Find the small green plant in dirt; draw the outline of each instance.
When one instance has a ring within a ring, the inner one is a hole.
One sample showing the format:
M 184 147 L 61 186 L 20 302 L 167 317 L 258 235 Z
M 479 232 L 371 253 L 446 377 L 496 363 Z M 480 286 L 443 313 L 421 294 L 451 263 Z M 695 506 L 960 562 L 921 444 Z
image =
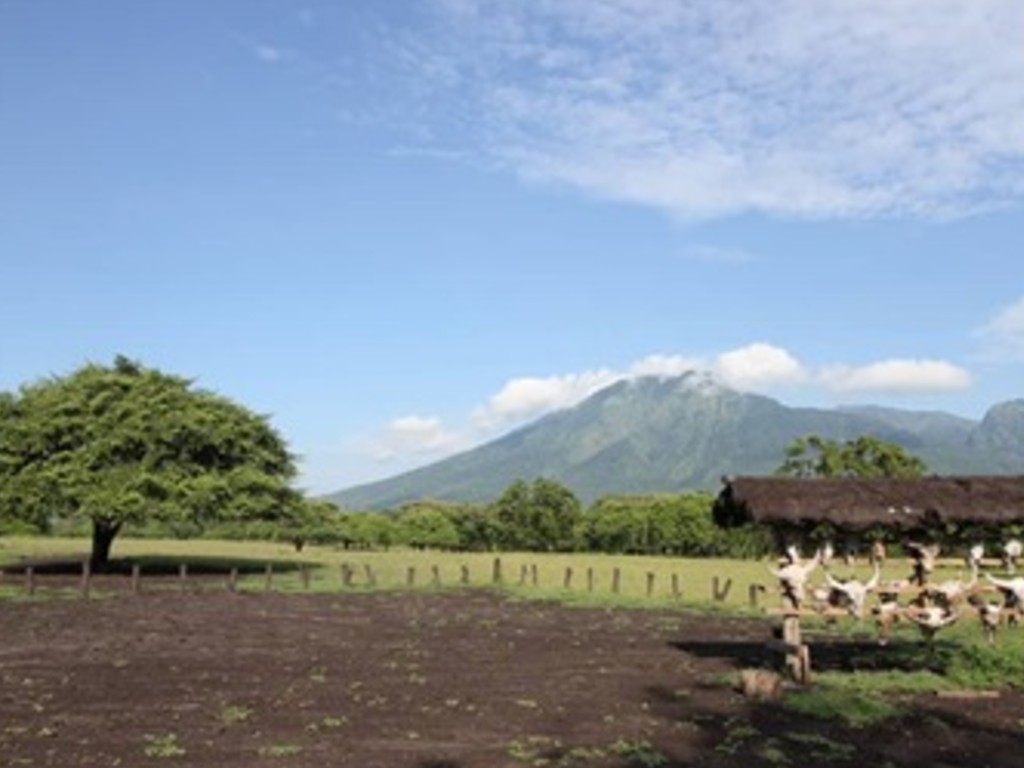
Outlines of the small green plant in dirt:
M 789 710 L 819 719 L 840 721 L 857 729 L 900 715 L 900 708 L 884 698 L 882 694 L 872 691 L 830 686 L 816 686 L 816 687 L 791 693 L 784 698 L 783 705 Z
M 298 755 L 302 752 L 302 747 L 294 744 L 275 744 L 260 747 L 258 751 L 261 756 L 266 757 L 279 758 L 290 757 Z
M 793 764 L 789 756 L 785 751 L 779 740 L 774 738 L 769 738 L 764 743 L 757 751 L 757 757 L 766 764 L 774 766 L 787 766 Z
M 811 758 L 830 762 L 847 761 L 852 760 L 856 755 L 857 748 L 853 745 L 838 742 L 820 734 L 812 733 L 790 733 L 785 737 L 790 741 L 798 745 L 803 753 L 808 753 Z
M 642 739 L 638 740 L 623 740 L 619 739 L 609 747 L 609 752 L 625 759 L 631 767 L 640 768 L 658 768 L 667 765 L 668 761 L 666 757 L 655 749 L 648 741 Z
M 253 715 L 253 710 L 247 707 L 238 705 L 226 705 L 221 709 L 220 718 L 223 723 L 228 726 L 243 722 L 249 719 Z
M 731 718 L 726 723 L 726 731 L 725 738 L 714 748 L 718 752 L 730 755 L 736 754 L 741 750 L 753 739 L 761 735 L 755 726 L 737 718 Z
M 543 736 L 529 736 L 522 739 L 517 739 L 510 742 L 506 745 L 506 754 L 514 761 L 534 766 L 543 766 L 550 765 L 552 761 L 547 755 L 561 748 L 561 743 L 555 739 Z
M 152 735 L 147 734 L 144 738 L 146 742 L 143 752 L 147 757 L 158 758 L 172 758 L 184 756 L 186 752 L 185 748 L 178 743 L 176 734 Z

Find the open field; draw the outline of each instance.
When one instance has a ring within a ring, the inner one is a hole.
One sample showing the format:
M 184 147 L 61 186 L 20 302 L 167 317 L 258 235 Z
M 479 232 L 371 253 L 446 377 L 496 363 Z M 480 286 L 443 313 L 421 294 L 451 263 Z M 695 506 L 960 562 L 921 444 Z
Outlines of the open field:
M 868 761 L 877 766 L 1015 766 L 1024 744 L 1024 676 L 1009 663 L 993 673 L 1015 675 L 1016 690 L 967 692 L 950 689 L 990 686 L 954 669 L 959 647 L 979 648 L 980 632 L 974 624 L 958 626 L 930 652 L 908 626 L 884 649 L 876 644 L 869 622 L 809 623 L 818 686 L 785 694 L 781 702 L 758 703 L 737 693 L 739 670 L 772 665 L 765 646 L 772 620 L 746 606 L 746 584 L 762 581 L 765 563 L 522 554 L 501 556 L 505 587 L 490 589 L 494 556 L 407 552 L 356 553 L 249 543 L 118 541 L 115 555 L 150 572 L 139 594 L 129 593 L 124 571 L 95 577 L 90 600 L 80 598 L 74 568 L 43 574 L 37 599 L 25 600 L 16 560 L 24 556 L 36 563 L 79 558 L 86 550 L 82 540 L 2 539 L 0 564 L 10 566 L 0 586 L 12 599 L 0 600 L 0 752 L 8 765 L 373 766 L 404 768 L 482 768 L 486 766 L 836 766 Z M 720 571 L 737 582 L 726 601 L 709 611 L 709 580 Z M 379 588 L 342 584 L 341 564 L 373 568 Z M 1024 657 L 1024 629 L 999 636 L 1011 662 Z M 598 574 L 592 594 L 581 579 L 573 590 L 563 590 L 564 568 Z M 185 560 L 196 573 L 183 590 L 174 564 Z M 683 602 L 663 590 L 674 572 L 683 586 Z M 224 588 L 227 568 L 241 571 L 236 593 Z M 274 590 L 264 590 L 264 563 L 274 562 Z M 455 588 L 465 565 L 477 589 Z M 620 593 L 610 593 L 608 573 L 621 570 Z M 312 573 L 308 593 L 300 580 L 299 561 Z M 648 572 L 662 588 L 646 596 Z M 409 567 L 417 569 L 414 589 L 406 588 Z M 528 565 L 526 585 L 516 585 L 523 564 Z M 441 575 L 441 590 L 430 579 L 435 565 Z
M 296 766 L 358 766 L 362 768 L 500 768 L 506 766 L 712 766 L 797 765 L 1014 766 L 1024 745 L 1021 694 L 965 702 L 921 694 L 903 699 L 901 711 L 877 723 L 857 727 L 820 719 L 780 705 L 751 703 L 733 689 L 736 670 L 764 663 L 764 621 L 739 617 L 689 615 L 678 611 L 568 607 L 547 601 L 516 601 L 485 590 L 334 594 L 229 593 L 219 590 L 183 595 L 170 590 L 108 600 L 0 601 L 0 753 L 10 766 Z M 821 651 L 822 668 L 842 668 L 844 658 L 869 656 L 882 667 L 894 651 L 838 640 Z

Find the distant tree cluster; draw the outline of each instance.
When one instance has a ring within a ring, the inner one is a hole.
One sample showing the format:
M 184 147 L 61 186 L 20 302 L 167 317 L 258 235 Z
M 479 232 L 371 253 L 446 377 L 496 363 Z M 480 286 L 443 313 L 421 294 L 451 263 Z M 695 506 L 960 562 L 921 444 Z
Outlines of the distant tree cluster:
M 759 556 L 769 551 L 772 543 L 766 532 L 757 528 L 723 531 L 714 524 L 711 512 L 714 496 L 701 492 L 692 493 L 603 497 L 585 510 L 569 489 L 551 479 L 539 478 L 532 481 L 518 480 L 509 485 L 494 502 L 480 504 L 434 501 L 415 501 L 385 512 L 341 512 L 311 535 L 310 540 L 355 549 L 378 549 L 393 546 L 454 551 L 574 551 L 691 556 Z

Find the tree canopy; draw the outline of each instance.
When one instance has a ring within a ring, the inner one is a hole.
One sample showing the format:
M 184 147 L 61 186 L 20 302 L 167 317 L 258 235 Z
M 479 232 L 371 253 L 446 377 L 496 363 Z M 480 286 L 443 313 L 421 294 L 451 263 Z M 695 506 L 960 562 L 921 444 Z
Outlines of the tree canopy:
M 869 436 L 863 436 L 840 443 L 814 435 L 795 439 L 786 447 L 784 463 L 775 471 L 777 475 L 797 477 L 817 477 L 910 478 L 923 476 L 927 471 L 927 466 L 923 460 L 909 453 L 900 445 Z
M 303 496 L 289 485 L 296 472 L 293 457 L 266 417 L 256 414 L 222 396 L 196 388 L 185 378 L 160 372 L 119 356 L 110 367 L 90 363 L 68 376 L 49 377 L 23 386 L 17 394 L 0 393 L 0 517 L 29 522 L 44 530 L 60 519 L 88 518 L 93 530 L 92 561 L 98 568 L 106 564 L 114 538 L 125 524 L 153 520 L 186 520 L 198 525 L 225 520 L 288 520 L 305 511 Z

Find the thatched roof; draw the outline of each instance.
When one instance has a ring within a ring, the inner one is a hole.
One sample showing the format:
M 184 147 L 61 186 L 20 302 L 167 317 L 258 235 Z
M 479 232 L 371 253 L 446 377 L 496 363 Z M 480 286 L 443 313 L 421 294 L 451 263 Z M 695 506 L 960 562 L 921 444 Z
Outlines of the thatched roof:
M 947 523 L 962 524 L 968 523 L 994 527 L 1010 523 L 1024 523 L 1024 476 L 948 476 L 905 479 L 742 477 L 728 478 L 715 506 L 715 520 L 719 525 L 730 527 L 753 521 L 774 526 L 806 526 L 827 522 L 845 530 L 856 531 L 881 526 L 910 531 L 932 529 Z

